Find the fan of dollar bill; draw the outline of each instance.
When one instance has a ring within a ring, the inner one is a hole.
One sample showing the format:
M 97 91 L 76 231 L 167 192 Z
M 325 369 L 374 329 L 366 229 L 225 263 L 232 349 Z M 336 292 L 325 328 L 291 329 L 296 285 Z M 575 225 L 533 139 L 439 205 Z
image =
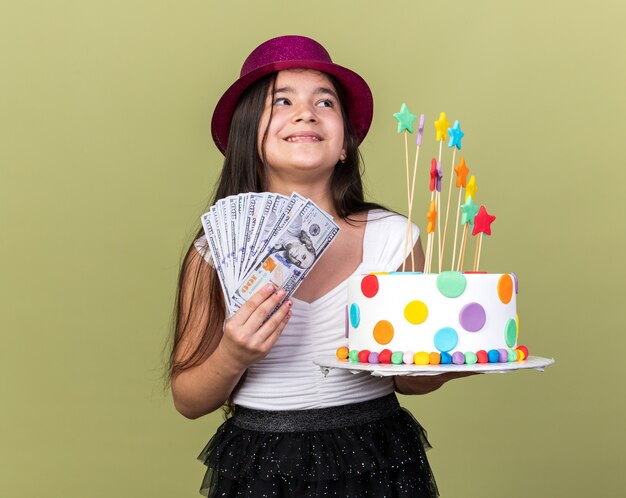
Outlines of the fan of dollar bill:
M 220 199 L 201 218 L 212 260 L 222 287 L 229 314 L 235 313 L 257 290 L 269 282 L 286 291 L 285 300 L 292 295 L 316 262 L 338 234 L 339 230 L 332 217 L 310 200 L 294 192 L 290 197 L 272 193 L 246 193 Z

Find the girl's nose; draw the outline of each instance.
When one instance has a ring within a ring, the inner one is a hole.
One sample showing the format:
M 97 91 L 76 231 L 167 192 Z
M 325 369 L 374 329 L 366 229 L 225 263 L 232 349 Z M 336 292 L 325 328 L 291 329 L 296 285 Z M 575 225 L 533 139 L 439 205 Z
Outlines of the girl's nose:
M 314 110 L 311 106 L 302 104 L 298 106 L 294 109 L 294 113 L 293 118 L 295 122 L 299 122 L 303 121 L 308 122 L 313 122 L 318 121 Z

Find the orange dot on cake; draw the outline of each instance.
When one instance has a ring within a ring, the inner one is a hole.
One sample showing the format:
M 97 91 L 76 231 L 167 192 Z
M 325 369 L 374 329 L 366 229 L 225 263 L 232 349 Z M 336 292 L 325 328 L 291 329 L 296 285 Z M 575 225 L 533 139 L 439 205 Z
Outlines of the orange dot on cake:
M 513 293 L 513 289 L 514 285 L 511 276 L 507 274 L 503 274 L 498 280 L 497 287 L 497 292 L 500 299 L 504 304 L 508 304 L 511 300 Z
M 379 320 L 374 327 L 373 331 L 373 335 L 376 342 L 382 345 L 386 345 L 393 339 L 394 333 L 394 329 L 392 325 L 389 321 L 385 320 Z

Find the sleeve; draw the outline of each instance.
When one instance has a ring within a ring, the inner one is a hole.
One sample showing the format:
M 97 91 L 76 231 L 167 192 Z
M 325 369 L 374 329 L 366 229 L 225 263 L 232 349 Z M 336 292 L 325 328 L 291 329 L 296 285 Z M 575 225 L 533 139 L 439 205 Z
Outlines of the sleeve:
M 375 210 L 370 213 L 364 244 L 364 260 L 378 271 L 396 271 L 410 254 L 412 249 L 419 237 L 420 231 L 416 224 L 412 223 L 412 242 L 408 240 L 408 219 L 404 216 L 392 212 L 380 210 Z

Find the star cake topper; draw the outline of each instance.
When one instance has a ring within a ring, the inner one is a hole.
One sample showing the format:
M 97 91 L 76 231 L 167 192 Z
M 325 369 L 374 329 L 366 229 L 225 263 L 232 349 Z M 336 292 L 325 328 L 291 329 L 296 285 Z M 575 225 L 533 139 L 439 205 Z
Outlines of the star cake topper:
M 405 130 L 410 133 L 414 132 L 413 124 L 417 117 L 410 112 L 406 103 L 402 103 L 400 111 L 393 114 L 394 117 L 398 122 L 397 132 L 400 133 Z

